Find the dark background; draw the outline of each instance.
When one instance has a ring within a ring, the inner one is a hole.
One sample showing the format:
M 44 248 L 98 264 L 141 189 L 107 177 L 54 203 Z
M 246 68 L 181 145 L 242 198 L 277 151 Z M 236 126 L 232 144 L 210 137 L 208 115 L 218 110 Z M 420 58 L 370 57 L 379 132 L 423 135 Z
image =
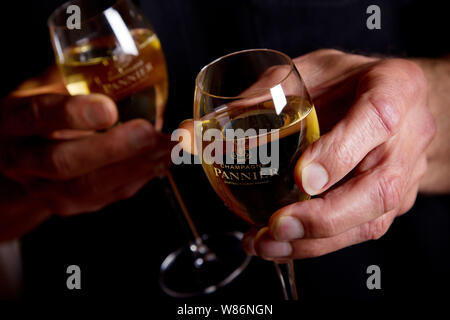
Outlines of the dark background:
M 294 57 L 319 48 L 333 48 L 360 53 L 399 56 L 438 56 L 449 52 L 447 12 L 441 2 L 401 0 L 397 1 L 317 0 L 230 0 L 226 1 L 184 0 L 142 1 L 140 6 L 155 28 L 163 45 L 169 69 L 170 95 L 165 118 L 165 131 L 173 130 L 181 120 L 192 117 L 192 101 L 195 76 L 202 66 L 223 54 L 242 49 L 266 47 L 280 50 Z M 161 181 L 153 180 L 132 199 L 114 204 L 99 212 L 68 218 L 53 217 L 22 239 L 26 299 L 99 299 L 107 297 L 142 299 L 154 305 L 164 302 L 183 303 L 167 296 L 159 288 L 158 280 L 159 266 L 167 254 L 187 242 L 187 238 L 161 187 Z M 402 299 L 448 298 L 448 292 L 443 291 L 450 285 L 450 202 L 448 196 L 425 197 L 420 196 L 411 212 L 396 219 L 387 234 L 379 240 L 356 245 L 325 256 L 295 262 L 300 298 L 305 302 L 340 300 L 353 301 L 391 301 Z M 2 68 L 2 97 L 27 78 L 38 75 L 54 62 L 45 19 L 62 1 L 4 1 L 0 12 Z M 213 191 L 199 165 L 184 165 L 173 168 L 175 178 L 200 231 L 210 233 L 235 230 L 245 231 L 248 227 L 228 211 Z M 244 301 L 280 301 L 281 294 L 272 264 L 254 258 L 247 270 L 230 285 L 211 295 L 187 300 L 191 302 Z M 72 264 L 80 265 L 82 272 L 82 290 L 66 290 L 66 267 Z M 367 290 L 366 285 L 366 267 L 372 264 L 380 265 L 382 273 L 382 290 Z M 366 29 L 366 7 L 375 3 L 381 7 L 382 30 Z

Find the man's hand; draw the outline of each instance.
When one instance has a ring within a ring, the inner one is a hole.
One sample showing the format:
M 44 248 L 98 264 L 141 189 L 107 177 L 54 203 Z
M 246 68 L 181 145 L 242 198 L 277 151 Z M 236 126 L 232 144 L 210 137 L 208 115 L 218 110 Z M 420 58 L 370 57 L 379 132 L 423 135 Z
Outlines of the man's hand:
M 427 104 L 427 82 L 421 68 L 411 61 L 397 59 L 378 59 L 349 54 L 333 50 L 319 50 L 296 59 L 295 62 L 309 89 L 316 107 L 323 136 L 306 150 L 299 160 L 294 174 L 298 185 L 310 194 L 319 196 L 308 201 L 299 202 L 280 209 L 272 217 L 267 228 L 249 231 L 243 241 L 244 247 L 249 254 L 256 254 L 267 259 L 302 258 L 319 256 L 363 241 L 380 238 L 388 229 L 395 217 L 408 211 L 415 201 L 421 179 L 425 173 L 427 165 L 426 149 L 435 134 L 434 121 Z
M 170 154 L 168 149 L 170 138 L 159 133 L 145 120 L 134 120 L 114 127 L 104 132 L 97 131 L 112 127 L 117 121 L 118 114 L 114 102 L 106 96 L 95 94 L 73 97 L 57 94 L 43 94 L 23 97 L 16 92 L 4 100 L 0 106 L 0 219 L 0 241 L 15 238 L 32 229 L 52 214 L 69 215 L 97 210 L 112 202 L 130 197 L 153 177 L 160 174 L 169 164 Z

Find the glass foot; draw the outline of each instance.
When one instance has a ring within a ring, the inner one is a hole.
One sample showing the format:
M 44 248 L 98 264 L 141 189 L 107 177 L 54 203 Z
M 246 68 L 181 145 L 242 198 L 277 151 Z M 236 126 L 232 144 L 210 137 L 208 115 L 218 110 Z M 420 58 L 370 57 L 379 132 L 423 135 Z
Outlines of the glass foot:
M 239 232 L 230 232 L 221 234 L 211 235 L 206 234 L 202 236 L 202 241 L 197 243 L 192 242 L 186 246 L 182 247 L 168 255 L 163 262 L 160 268 L 160 283 L 161 287 L 165 293 L 173 297 L 181 298 L 213 293 L 219 288 L 228 284 L 240 274 L 250 262 L 251 257 L 247 256 L 243 250 L 241 245 L 241 241 L 243 234 Z

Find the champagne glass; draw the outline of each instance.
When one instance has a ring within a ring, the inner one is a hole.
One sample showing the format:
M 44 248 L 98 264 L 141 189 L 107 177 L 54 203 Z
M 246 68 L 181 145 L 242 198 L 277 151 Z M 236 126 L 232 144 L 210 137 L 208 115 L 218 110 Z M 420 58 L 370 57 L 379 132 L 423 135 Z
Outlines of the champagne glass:
M 168 76 L 164 54 L 159 40 L 151 25 L 139 10 L 130 0 L 102 1 L 75 0 L 64 4 L 53 12 L 48 21 L 52 43 L 58 67 L 64 79 L 66 88 L 71 95 L 101 93 L 110 96 L 117 104 L 120 122 L 141 118 L 148 119 L 159 132 L 162 128 L 164 111 L 168 96 Z M 188 225 L 192 241 L 186 246 L 169 255 L 162 264 L 160 282 L 164 291 L 172 296 L 181 297 L 213 292 L 219 287 L 228 283 L 241 273 L 250 261 L 243 252 L 239 252 L 241 233 L 230 233 L 212 236 L 199 234 L 182 199 L 171 173 L 167 173 L 166 190 L 169 198 L 175 208 L 181 208 L 183 222 Z M 176 206 L 174 197 L 179 202 Z M 227 242 L 228 246 L 220 245 Z
M 265 227 L 271 216 L 277 209 L 294 202 L 310 199 L 309 195 L 299 189 L 294 180 L 294 167 L 305 148 L 319 138 L 319 129 L 317 116 L 312 102 L 304 83 L 292 60 L 286 55 L 278 51 L 266 49 L 254 49 L 233 53 L 220 58 L 205 66 L 197 76 L 194 101 L 194 125 L 196 149 L 201 157 L 203 168 L 213 188 L 232 211 L 256 227 Z M 297 300 L 293 262 L 291 258 L 287 261 L 276 261 L 275 265 L 282 285 L 284 298 L 288 300 Z

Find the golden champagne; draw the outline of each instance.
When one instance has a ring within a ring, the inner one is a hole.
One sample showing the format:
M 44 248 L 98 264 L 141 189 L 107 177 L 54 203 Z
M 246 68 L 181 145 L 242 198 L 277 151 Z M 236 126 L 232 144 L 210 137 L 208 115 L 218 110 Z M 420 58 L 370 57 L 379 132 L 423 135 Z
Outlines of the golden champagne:
M 302 152 L 320 136 L 317 116 L 313 105 L 307 101 L 298 97 L 287 97 L 287 104 L 283 109 L 281 114 L 277 114 L 272 100 L 249 107 L 225 107 L 204 117 L 200 124 L 203 132 L 208 129 L 219 129 L 222 133 L 223 150 L 226 150 L 225 144 L 230 143 L 226 135 L 226 129 L 257 129 L 277 130 L 278 136 L 277 141 L 269 134 L 263 139 L 259 136 L 244 137 L 245 141 L 232 140 L 231 143 L 235 145 L 234 149 L 235 159 L 239 159 L 238 142 L 244 147 L 245 152 L 241 154 L 241 163 L 235 162 L 231 164 L 226 161 L 226 151 L 221 155 L 222 163 L 215 163 L 209 164 L 203 159 L 202 166 L 211 184 L 217 193 L 231 210 L 247 221 L 258 226 L 266 225 L 271 215 L 278 209 L 290 203 L 309 199 L 309 195 L 299 189 L 295 183 L 293 174 L 295 165 Z M 279 165 L 277 169 L 270 168 L 270 164 L 264 164 L 257 159 L 251 159 L 258 153 L 257 149 L 266 143 L 267 150 L 271 150 L 271 146 L 275 141 L 279 144 L 278 153 Z M 202 140 L 202 153 L 211 142 Z M 202 136 L 197 136 L 199 142 Z
M 57 62 L 64 77 L 67 89 L 71 95 L 95 93 L 100 93 L 108 95 L 117 103 L 120 121 L 125 121 L 137 118 L 145 118 L 155 124 L 157 128 L 161 129 L 164 109 L 166 104 L 168 93 L 168 79 L 165 59 L 159 39 L 153 31 L 146 29 L 135 29 L 130 32 L 138 53 L 126 53 L 116 42 L 116 37 L 104 37 L 68 48 Z

